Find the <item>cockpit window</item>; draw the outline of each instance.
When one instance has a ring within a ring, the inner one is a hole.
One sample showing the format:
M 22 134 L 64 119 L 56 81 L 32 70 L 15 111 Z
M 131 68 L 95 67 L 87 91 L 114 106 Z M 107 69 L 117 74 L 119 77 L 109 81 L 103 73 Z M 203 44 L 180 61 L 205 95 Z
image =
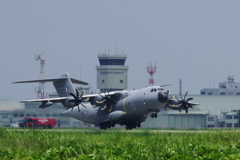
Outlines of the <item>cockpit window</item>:
M 158 88 L 157 90 L 159 91 L 163 91 L 163 88 Z
M 155 88 L 150 90 L 152 91 L 150 92 L 156 92 L 158 90 Z

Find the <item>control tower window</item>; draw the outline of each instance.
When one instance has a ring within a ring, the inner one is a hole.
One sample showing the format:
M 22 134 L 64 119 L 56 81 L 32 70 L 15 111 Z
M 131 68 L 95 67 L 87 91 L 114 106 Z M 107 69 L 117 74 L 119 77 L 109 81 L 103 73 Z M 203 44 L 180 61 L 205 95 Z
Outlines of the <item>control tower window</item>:
M 101 65 L 124 65 L 125 63 L 125 59 L 99 59 L 100 66 Z

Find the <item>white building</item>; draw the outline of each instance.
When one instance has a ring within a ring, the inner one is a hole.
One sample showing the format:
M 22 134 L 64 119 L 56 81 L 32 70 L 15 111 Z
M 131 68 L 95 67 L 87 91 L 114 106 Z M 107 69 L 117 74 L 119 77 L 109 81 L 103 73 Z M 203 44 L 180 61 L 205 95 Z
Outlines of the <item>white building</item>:
M 228 78 L 228 82 L 220 82 L 219 84 L 219 88 L 207 88 L 201 89 L 200 94 L 203 95 L 240 95 L 240 83 L 238 83 L 234 82 L 234 76 L 229 76 Z

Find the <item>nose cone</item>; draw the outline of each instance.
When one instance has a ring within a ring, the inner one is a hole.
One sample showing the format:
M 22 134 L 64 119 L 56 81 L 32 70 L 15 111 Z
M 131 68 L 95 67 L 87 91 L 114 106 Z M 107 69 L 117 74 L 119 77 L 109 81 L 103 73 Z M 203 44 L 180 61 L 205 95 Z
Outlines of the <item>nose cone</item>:
M 158 94 L 158 98 L 159 102 L 164 103 L 166 103 L 168 100 L 168 94 L 165 92 L 159 92 Z

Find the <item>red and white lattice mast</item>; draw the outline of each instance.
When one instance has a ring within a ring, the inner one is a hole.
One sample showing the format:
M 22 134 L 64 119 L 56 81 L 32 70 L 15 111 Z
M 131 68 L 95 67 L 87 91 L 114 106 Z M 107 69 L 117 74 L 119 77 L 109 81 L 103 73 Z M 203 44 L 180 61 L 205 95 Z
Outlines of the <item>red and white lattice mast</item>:
M 41 67 L 39 79 L 42 80 L 42 79 L 46 79 L 46 76 L 44 71 L 45 61 L 47 58 L 47 56 L 43 53 L 40 55 L 36 54 L 35 53 L 34 58 L 36 61 L 40 60 L 40 67 Z M 35 91 L 37 94 L 37 99 L 43 99 L 48 98 L 48 95 L 45 90 L 46 82 L 39 82 L 39 87 L 37 87 L 36 86 Z
M 153 77 L 153 75 L 156 71 L 156 67 L 157 69 L 156 64 L 156 62 L 154 67 L 151 62 L 150 66 L 148 62 L 148 66 L 146 67 L 148 74 L 149 72 L 150 78 L 148 82 L 149 85 L 152 86 L 153 86 L 154 82 L 155 84 Z

